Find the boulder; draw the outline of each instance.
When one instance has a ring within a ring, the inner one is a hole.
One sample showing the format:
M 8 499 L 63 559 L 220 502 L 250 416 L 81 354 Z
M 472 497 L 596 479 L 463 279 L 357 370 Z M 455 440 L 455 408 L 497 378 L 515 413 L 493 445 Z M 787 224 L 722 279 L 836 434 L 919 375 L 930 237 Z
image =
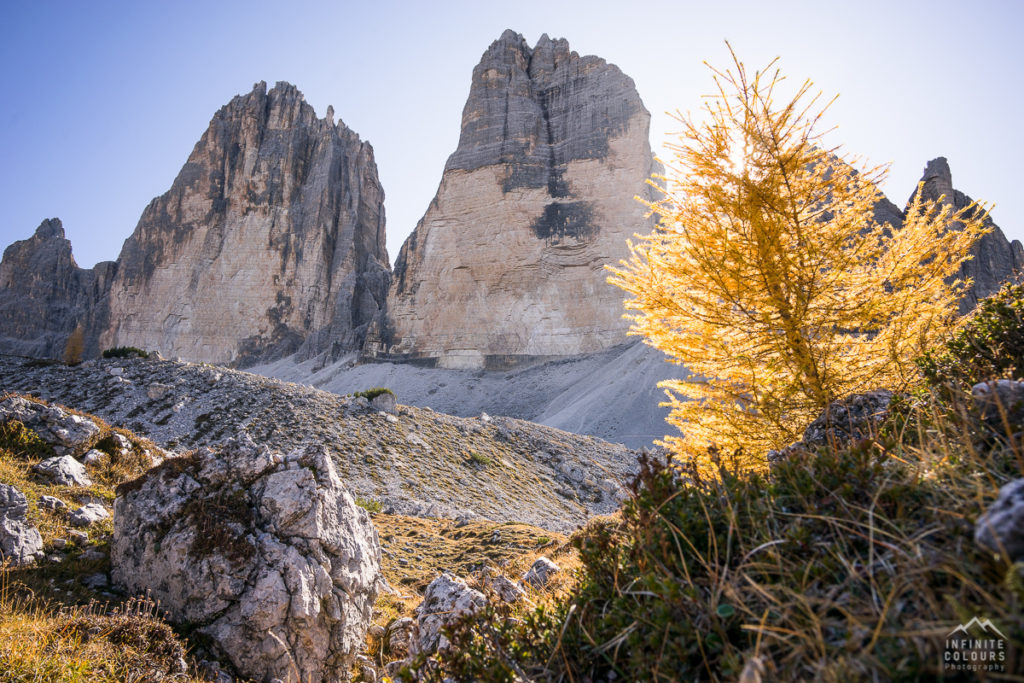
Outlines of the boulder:
M 1020 478 L 1005 485 L 1000 489 L 998 497 L 978 519 L 975 526 L 975 542 L 993 553 L 1005 553 L 1012 562 L 1024 561 L 1024 478 Z
M 87 473 L 84 465 L 69 455 L 49 458 L 34 466 L 33 470 L 51 480 L 54 484 L 66 486 L 91 486 L 92 482 Z
M 0 563 L 7 562 L 16 567 L 29 564 L 43 557 L 43 545 L 42 538 L 38 530 L 27 521 L 28 501 L 24 494 L 15 487 L 5 484 L 0 484 Z
M 67 504 L 58 498 L 48 495 L 44 495 L 40 497 L 38 504 L 40 508 L 56 511 L 66 510 Z
M 804 431 L 802 440 L 777 451 L 768 451 L 768 462 L 777 462 L 785 459 L 797 451 L 814 451 L 824 446 L 842 447 L 858 441 L 876 436 L 879 428 L 889 416 L 889 407 L 893 394 L 884 388 L 860 394 L 854 394 L 833 402 Z
M 1010 379 L 1000 379 L 995 381 L 978 383 L 971 388 L 972 400 L 981 420 L 991 429 L 999 433 L 1005 434 L 1009 426 L 1010 436 L 1020 431 L 1024 426 L 1024 382 Z
M 59 456 L 82 451 L 102 431 L 93 421 L 80 416 L 71 414 L 59 407 L 46 405 L 15 396 L 0 401 L 0 423 L 16 420 L 36 432 L 43 441 L 52 447 Z
M 108 456 L 107 454 L 96 449 L 90 449 L 81 457 L 81 462 L 85 464 L 93 464 Z
M 384 638 L 385 651 L 391 656 L 401 658 L 407 658 L 413 649 L 413 644 L 418 637 L 418 629 L 417 622 L 410 617 L 403 617 L 389 624 L 385 631 Z
M 392 415 L 396 413 L 397 402 L 394 394 L 390 392 L 384 392 L 373 398 L 370 402 L 371 407 L 379 411 Z
M 422 603 L 416 609 L 418 633 L 414 650 L 411 654 L 428 653 L 446 649 L 450 643 L 441 632 L 442 628 L 456 621 L 463 616 L 476 611 L 486 605 L 486 599 L 482 593 L 469 587 L 465 581 L 445 571 L 427 586 Z
M 309 443 L 282 457 L 242 436 L 227 443 L 220 452 L 202 448 L 191 456 L 171 459 L 118 490 L 111 561 L 113 581 L 131 593 L 151 592 L 174 622 L 193 624 L 227 656 L 242 675 L 262 680 L 330 681 L 343 677 L 363 645 L 379 583 L 380 545 L 367 513 L 355 504 L 322 445 Z
M 524 573 L 521 582 L 534 588 L 543 588 L 549 581 L 551 576 L 561 571 L 561 568 L 551 560 L 545 557 L 541 557 L 536 560 L 528 571 Z
M 485 567 L 481 572 L 479 576 L 479 583 L 486 591 L 495 595 L 503 601 L 507 603 L 513 603 L 518 601 L 523 598 L 525 594 L 521 588 L 501 573 L 491 567 Z
M 110 517 L 110 513 L 100 504 L 96 503 L 90 503 L 81 507 L 70 515 L 69 520 L 72 525 L 79 527 L 86 527 Z

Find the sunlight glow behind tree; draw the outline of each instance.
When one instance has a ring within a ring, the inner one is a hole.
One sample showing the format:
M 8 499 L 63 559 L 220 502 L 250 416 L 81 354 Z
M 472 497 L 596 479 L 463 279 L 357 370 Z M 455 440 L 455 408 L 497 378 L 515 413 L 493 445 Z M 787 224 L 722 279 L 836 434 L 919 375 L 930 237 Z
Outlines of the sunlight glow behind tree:
M 609 280 L 633 296 L 625 303 L 633 323 L 631 331 L 698 375 L 694 381 L 667 380 L 661 383 L 669 398 L 669 421 L 683 432 L 664 441 L 677 455 L 703 458 L 710 443 L 730 450 L 742 448 L 750 464 L 761 466 L 766 451 L 797 441 L 803 430 L 833 399 L 880 387 L 898 390 L 917 380 L 912 360 L 950 329 L 965 282 L 951 280 L 983 231 L 984 209 L 975 204 L 954 214 L 949 206 L 921 200 L 918 191 L 899 230 L 875 219 L 885 167 L 855 168 L 858 162 L 822 145 L 821 119 L 828 106 L 806 80 L 791 99 L 778 107 L 773 97 L 784 79 L 774 61 L 751 77 L 733 53 L 733 69 L 712 69 L 717 92 L 705 102 L 706 121 L 678 115 L 682 130 L 665 174 L 654 179 L 665 198 L 649 206 L 661 218 L 654 232 L 630 244 L 631 255 Z

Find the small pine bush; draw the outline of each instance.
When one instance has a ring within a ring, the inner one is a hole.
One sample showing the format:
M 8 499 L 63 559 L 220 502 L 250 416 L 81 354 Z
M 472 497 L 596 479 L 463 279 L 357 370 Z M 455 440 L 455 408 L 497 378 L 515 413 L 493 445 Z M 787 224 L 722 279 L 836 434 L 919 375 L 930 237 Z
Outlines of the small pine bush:
M 121 358 L 148 358 L 149 354 L 146 350 L 128 346 L 130 347 L 116 347 L 104 350 L 101 356 L 106 359 Z
M 390 388 L 378 387 L 367 389 L 367 390 L 355 392 L 353 396 L 357 398 L 362 397 L 372 401 L 375 398 L 383 394 L 388 394 L 395 396 L 394 392 Z

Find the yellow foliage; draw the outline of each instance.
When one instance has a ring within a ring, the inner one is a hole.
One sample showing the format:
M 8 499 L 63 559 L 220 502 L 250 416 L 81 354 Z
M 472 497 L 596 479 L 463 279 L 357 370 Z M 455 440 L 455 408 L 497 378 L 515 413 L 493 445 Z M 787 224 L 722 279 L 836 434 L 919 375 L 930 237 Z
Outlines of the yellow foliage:
M 679 455 L 701 458 L 711 443 L 731 451 L 741 447 L 752 465 L 763 463 L 765 451 L 792 443 L 831 400 L 881 386 L 898 390 L 915 379 L 913 360 L 951 327 L 965 282 L 952 280 L 983 231 L 984 210 L 975 204 L 954 214 L 950 206 L 921 200 L 918 191 L 899 230 L 874 219 L 885 167 L 864 168 L 821 144 L 820 122 L 826 109 L 807 80 L 782 107 L 772 100 L 783 79 L 774 62 L 751 78 L 733 53 L 734 69 L 713 71 L 717 92 L 705 104 L 706 121 L 676 115 L 683 127 L 676 144 L 667 145 L 674 157 L 663 176 L 654 176 L 665 198 L 648 206 L 661 218 L 653 233 L 630 243 L 631 255 L 609 280 L 633 296 L 626 303 L 632 331 L 694 373 L 692 381 L 663 381 L 671 409 L 668 421 L 684 432 L 663 442 Z

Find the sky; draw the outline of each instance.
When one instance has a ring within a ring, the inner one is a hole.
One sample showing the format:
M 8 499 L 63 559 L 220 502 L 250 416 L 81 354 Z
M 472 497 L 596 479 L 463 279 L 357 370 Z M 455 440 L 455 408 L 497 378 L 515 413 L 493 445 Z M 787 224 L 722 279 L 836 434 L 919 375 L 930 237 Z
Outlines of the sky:
M 785 0 L 748 2 L 487 2 L 346 2 L 190 2 L 50 2 L 5 2 L 0 10 L 0 67 L 4 93 L 0 106 L 0 248 L 31 235 L 43 219 L 59 216 L 81 267 L 115 259 L 148 202 L 168 189 L 215 112 L 235 95 L 249 92 L 257 81 L 287 81 L 297 86 L 321 118 L 332 104 L 336 115 L 372 145 L 386 198 L 387 240 L 392 260 L 435 194 L 446 159 L 455 149 L 473 66 L 507 27 L 523 34 L 532 46 L 543 33 L 567 39 L 573 51 L 603 57 L 632 77 L 652 119 L 651 140 L 656 153 L 678 126 L 665 112 L 698 112 L 713 83 L 704 62 L 728 67 L 727 39 L 751 71 L 778 57 L 781 70 L 795 83 L 809 78 L 827 96 L 839 94 L 825 121 L 838 127 L 827 140 L 872 163 L 892 163 L 884 191 L 900 207 L 910 196 L 928 159 L 947 156 L 957 190 L 994 205 L 991 216 L 1011 239 L 1024 239 L 1024 193 L 1015 173 L 1024 145 L 1024 40 L 1024 2 L 1015 0 L 846 2 Z

